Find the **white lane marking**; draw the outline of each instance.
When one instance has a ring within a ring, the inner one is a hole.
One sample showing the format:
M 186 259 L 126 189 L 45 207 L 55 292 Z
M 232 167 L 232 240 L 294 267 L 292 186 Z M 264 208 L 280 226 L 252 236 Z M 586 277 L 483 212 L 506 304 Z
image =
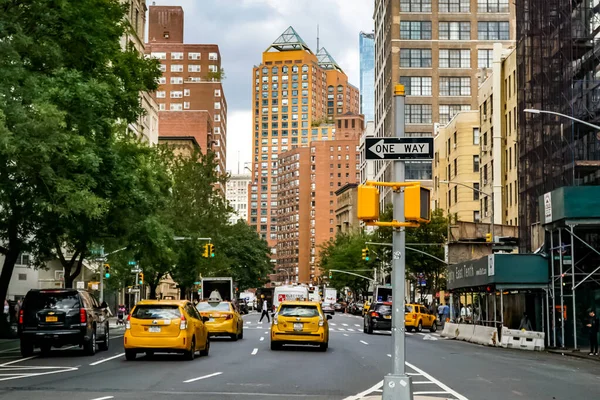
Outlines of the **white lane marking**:
M 35 356 L 32 356 L 20 359 L 5 363 L 1 364 L 0 367 L 2 367 L 13 364 L 20 362 L 29 360 L 37 357 L 37 355 L 33 355 Z
M 335 326 L 337 325 L 335 323 L 331 323 L 328 325 Z
M 348 324 L 344 323 L 341 324 L 346 327 L 348 326 Z
M 267 331 L 263 333 L 267 334 L 270 332 Z
M 254 348 L 251 354 L 252 355 L 256 355 L 258 352 L 258 348 Z
M 354 396 L 349 396 L 342 400 L 358 400 L 363 398 L 367 395 L 382 387 L 383 383 L 383 381 L 381 381 L 376 384 L 370 388 Z
M 345 331 L 345 329 L 343 328 L 338 328 L 338 331 Z
M 264 337 L 260 337 L 259 341 L 264 341 Z
M 428 381 L 413 381 L 412 384 L 435 384 L 434 382 Z
M 418 335 L 425 336 L 426 334 L 421 332 L 417 332 Z
M 362 340 L 360 340 L 360 344 L 361 343 L 365 345 L 368 345 L 368 343 Z
M 343 335 L 347 337 L 350 335 L 344 333 Z
M 393 356 L 391 354 L 387 354 L 387 356 L 391 358 Z
M 359 327 L 361 326 L 358 324 L 354 324 L 354 326 Z
M 413 392 L 414 395 L 421 395 L 438 394 L 448 394 L 448 392 L 442 391 L 422 391 L 418 392 Z
M 197 381 L 220 375 L 223 373 L 221 372 L 218 372 L 211 374 L 195 378 L 189 379 L 185 381 L 182 382 L 184 383 L 189 383 Z
M 251 324 L 251 322 L 249 321 L 247 322 L 245 323 L 247 324 Z
M 93 366 L 98 365 L 111 360 L 124 356 L 125 353 L 121 353 L 114 356 L 103 359 L 100 360 L 89 364 L 91 366 Z
M 458 393 L 449 387 L 433 377 L 422 370 L 411 364 L 407 362 L 405 362 L 406 365 L 416 371 L 423 375 L 423 376 L 436 384 L 442 389 L 456 397 L 459 400 L 468 400 L 466 397 Z
M 415 335 L 413 333 L 405 332 L 405 335 L 410 336 Z
M 107 400 L 112 399 L 115 397 L 113 396 L 107 396 L 103 397 L 92 399 L 93 400 Z
M 354 332 L 355 330 L 351 328 L 347 328 L 348 331 Z

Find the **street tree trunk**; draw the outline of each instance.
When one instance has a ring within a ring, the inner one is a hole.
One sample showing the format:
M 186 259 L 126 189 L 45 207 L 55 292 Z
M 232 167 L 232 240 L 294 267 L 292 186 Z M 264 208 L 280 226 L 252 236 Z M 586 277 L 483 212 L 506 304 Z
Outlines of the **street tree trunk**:
M 155 296 L 157 295 L 156 291 L 158 284 L 158 283 L 152 281 L 148 283 L 149 291 L 149 299 L 154 300 L 158 297 Z
M 8 289 L 14 269 L 17 260 L 20 252 L 18 248 L 10 247 L 4 255 L 5 257 L 2 269 L 0 276 L 0 300 L 3 300 L 7 298 Z

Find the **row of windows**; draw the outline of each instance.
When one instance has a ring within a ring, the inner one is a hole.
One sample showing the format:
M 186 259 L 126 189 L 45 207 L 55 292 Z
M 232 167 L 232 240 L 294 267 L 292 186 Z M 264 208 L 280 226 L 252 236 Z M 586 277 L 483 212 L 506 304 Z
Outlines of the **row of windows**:
M 170 98 L 178 98 L 189 97 L 191 94 L 191 89 L 185 89 L 182 91 L 170 91 L 169 94 L 170 94 Z M 159 98 L 166 98 L 166 91 L 157 91 L 156 93 L 156 97 Z M 214 97 L 221 97 L 221 90 L 219 89 L 215 89 L 214 92 Z
M 162 60 L 167 60 L 167 52 L 152 52 L 150 57 Z M 171 60 L 184 60 L 184 52 L 171 52 L 170 55 Z M 201 53 L 197 52 L 188 52 L 188 60 L 201 60 Z M 208 60 L 214 61 L 219 60 L 218 53 L 214 52 L 208 52 Z
M 172 64 L 170 67 L 170 72 L 184 72 L 184 66 L 180 64 Z M 201 65 L 188 64 L 188 72 L 201 72 Z M 209 72 L 217 72 L 218 70 L 218 66 L 216 65 L 210 64 L 212 65 L 208 65 Z M 167 72 L 167 68 L 165 64 L 161 64 L 159 69 L 163 72 Z
M 405 120 L 407 124 L 432 124 L 432 106 L 425 104 L 410 104 L 405 106 Z M 459 111 L 471 110 L 469 105 L 439 105 L 439 122 L 445 124 L 451 120 Z
M 400 49 L 400 68 L 432 68 L 432 53 L 431 49 Z M 439 49 L 439 68 L 471 68 L 471 51 L 459 49 Z M 478 51 L 478 68 L 491 68 L 493 59 L 493 49 L 482 49 Z
M 508 0 L 478 0 L 477 12 L 482 13 L 509 13 L 509 5 Z M 446 13 L 470 13 L 470 0 L 439 0 L 439 12 Z M 419 12 L 428 13 L 432 11 L 431 0 L 400 0 L 400 12 Z
M 470 77 L 439 77 L 439 96 L 470 96 L 471 92 Z M 415 96 L 432 96 L 432 77 L 400 77 L 400 83 L 405 85 L 406 95 Z
M 400 39 L 407 40 L 432 40 L 432 21 L 400 21 Z M 509 40 L 509 22 L 499 21 L 488 21 L 484 22 L 478 22 L 478 40 Z M 439 22 L 439 40 L 470 40 L 470 22 Z

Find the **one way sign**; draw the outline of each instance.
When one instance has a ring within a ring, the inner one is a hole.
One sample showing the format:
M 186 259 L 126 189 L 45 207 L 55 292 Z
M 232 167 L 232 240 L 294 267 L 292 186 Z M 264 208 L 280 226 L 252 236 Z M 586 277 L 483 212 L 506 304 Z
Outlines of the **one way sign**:
M 409 137 L 403 138 L 389 137 L 383 138 L 366 138 L 365 142 L 366 158 L 368 160 L 429 160 L 433 159 L 433 137 Z

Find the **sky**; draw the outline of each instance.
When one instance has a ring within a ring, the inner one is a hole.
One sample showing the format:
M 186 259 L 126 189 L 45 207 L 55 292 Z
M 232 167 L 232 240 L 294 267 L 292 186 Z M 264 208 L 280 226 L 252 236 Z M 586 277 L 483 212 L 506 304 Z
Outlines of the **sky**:
M 261 63 L 261 54 L 290 24 L 316 54 L 317 28 L 319 24 L 320 47 L 325 47 L 349 77 L 351 84 L 359 87 L 359 56 L 358 39 L 360 31 L 373 32 L 373 0 L 154 0 L 147 0 L 147 5 L 180 5 L 185 12 L 184 43 L 203 43 L 219 45 L 226 78 L 223 84 L 228 106 L 227 151 L 227 169 L 236 174 L 240 164 L 243 173 L 243 163 L 251 161 L 252 133 L 251 97 L 253 81 L 252 67 Z

